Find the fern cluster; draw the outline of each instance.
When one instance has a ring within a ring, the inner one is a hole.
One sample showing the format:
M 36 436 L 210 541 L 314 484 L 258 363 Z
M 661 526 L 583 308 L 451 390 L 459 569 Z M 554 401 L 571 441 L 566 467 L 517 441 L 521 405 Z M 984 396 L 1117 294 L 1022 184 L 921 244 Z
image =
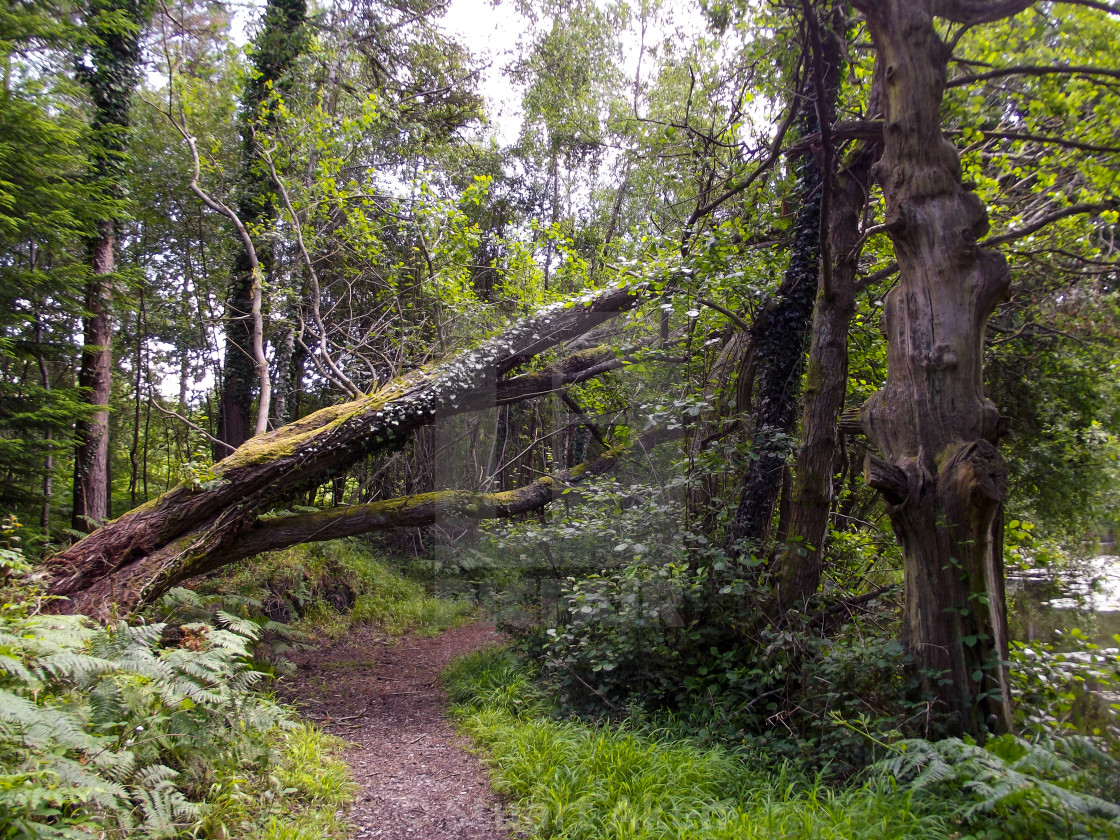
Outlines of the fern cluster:
M 916 739 L 899 741 L 892 746 L 892 755 L 875 765 L 878 773 L 895 779 L 920 799 L 924 796 L 933 809 L 943 813 L 945 802 L 956 802 L 957 819 L 976 836 L 999 838 L 1085 838 L 1120 838 L 1120 806 L 1099 796 L 1110 793 L 1108 780 L 1120 777 L 1120 763 L 1101 748 L 1099 742 L 1087 736 L 1069 735 L 1034 744 L 1009 734 L 990 740 L 984 747 L 954 737 L 935 742 Z
M 184 625 L 172 634 L 164 624 L 99 626 L 81 616 L 42 615 L 31 601 L 0 606 L 0 800 L 0 836 L 47 838 L 80 837 L 172 837 L 204 820 L 206 795 L 219 764 L 251 765 L 270 761 L 269 734 L 286 725 L 284 710 L 250 688 L 262 676 L 247 663 L 248 647 L 255 637 L 256 626 L 228 613 L 218 616 L 225 627 L 198 624 Z

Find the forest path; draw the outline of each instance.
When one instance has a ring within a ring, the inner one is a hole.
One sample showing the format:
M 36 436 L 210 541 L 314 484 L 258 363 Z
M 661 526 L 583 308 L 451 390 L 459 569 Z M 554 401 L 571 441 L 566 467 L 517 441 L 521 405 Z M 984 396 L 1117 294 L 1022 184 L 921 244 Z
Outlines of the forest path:
M 348 815 L 354 840 L 506 840 L 510 837 L 497 796 L 492 793 L 479 759 L 465 751 L 467 741 L 454 733 L 446 717 L 447 700 L 437 677 L 452 659 L 494 643 L 499 638 L 490 625 L 475 623 L 446 631 L 432 638 L 409 636 L 391 640 L 369 628 L 357 629 L 342 639 L 291 656 L 299 671 L 283 682 L 282 697 L 300 708 L 303 715 L 351 744 L 344 755 L 360 788 Z

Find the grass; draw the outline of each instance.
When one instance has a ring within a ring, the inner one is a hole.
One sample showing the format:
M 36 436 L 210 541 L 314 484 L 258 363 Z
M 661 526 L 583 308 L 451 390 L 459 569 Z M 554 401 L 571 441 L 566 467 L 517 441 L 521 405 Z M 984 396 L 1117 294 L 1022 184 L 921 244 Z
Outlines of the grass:
M 764 838 L 803 838 L 876 840 L 946 838 L 953 832 L 948 820 L 913 808 L 910 797 L 882 779 L 836 789 L 798 773 L 789 763 L 775 764 L 758 755 L 696 744 L 668 733 L 554 720 L 547 716 L 548 706 L 528 674 L 507 651 L 492 649 L 469 656 L 452 665 L 444 675 L 459 725 L 484 751 L 495 790 L 510 800 L 529 838 L 576 840 L 760 840 Z
M 368 547 L 356 540 L 341 540 L 312 545 L 302 545 L 260 556 L 240 566 L 232 575 L 224 576 L 214 585 L 218 592 L 251 597 L 263 603 L 284 599 L 287 610 L 300 616 L 295 627 L 304 632 L 338 638 L 355 625 L 375 625 L 391 636 L 413 633 L 430 636 L 467 622 L 474 616 L 474 608 L 470 603 L 439 598 L 427 594 L 422 585 L 405 577 L 372 553 Z M 354 601 L 348 609 L 338 602 L 339 593 L 344 593 Z
M 209 808 L 199 828 L 200 836 L 219 838 L 247 838 L 253 840 L 314 840 L 325 838 L 341 840 L 349 836 L 348 826 L 337 815 L 340 808 L 352 800 L 356 788 L 347 765 L 335 756 L 344 742 L 308 724 L 299 724 L 291 728 L 276 732 L 272 742 L 273 762 L 254 768 L 232 758 L 218 767 L 208 797 Z

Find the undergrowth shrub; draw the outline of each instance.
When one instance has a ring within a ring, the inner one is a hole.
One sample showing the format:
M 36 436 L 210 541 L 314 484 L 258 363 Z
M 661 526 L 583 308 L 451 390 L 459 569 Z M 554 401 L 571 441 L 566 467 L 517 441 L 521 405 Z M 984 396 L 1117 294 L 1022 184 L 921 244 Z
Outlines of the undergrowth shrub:
M 288 627 L 288 635 L 279 638 L 278 653 L 284 646 L 316 634 L 339 637 L 353 624 L 376 624 L 392 636 L 411 631 L 431 635 L 469 620 L 474 608 L 467 602 L 430 597 L 419 583 L 408 579 L 374 555 L 369 547 L 356 540 L 339 540 L 316 544 L 295 546 L 247 560 L 202 585 L 200 598 L 257 621 L 268 640 L 278 627 Z
M 120 621 L 103 628 L 81 616 L 41 615 L 34 600 L 0 606 L 0 828 L 0 836 L 47 838 L 100 836 L 170 838 L 196 831 L 207 837 L 248 837 L 273 808 L 299 811 L 321 799 L 338 802 L 348 794 L 338 764 L 325 763 L 329 770 L 315 770 L 319 787 L 292 782 L 295 738 L 328 746 L 320 734 L 292 728 L 285 710 L 251 687 L 263 676 L 249 665 L 248 650 L 257 626 L 227 612 L 219 615 L 224 627 L 195 623 L 173 629 L 164 624 L 132 625 Z
M 953 737 L 939 741 L 905 740 L 892 745 L 892 755 L 875 766 L 873 772 L 896 780 L 914 793 L 919 806 L 926 803 L 936 807 L 947 801 L 957 801 L 955 819 L 971 837 L 1013 840 L 1032 840 L 1036 838 L 1066 838 L 1076 840 L 1120 838 L 1120 806 L 1095 794 L 1113 788 L 1120 772 L 1120 763 L 1100 749 L 1099 743 L 1085 736 L 1067 736 L 1033 744 L 1010 734 L 992 739 L 983 747 Z

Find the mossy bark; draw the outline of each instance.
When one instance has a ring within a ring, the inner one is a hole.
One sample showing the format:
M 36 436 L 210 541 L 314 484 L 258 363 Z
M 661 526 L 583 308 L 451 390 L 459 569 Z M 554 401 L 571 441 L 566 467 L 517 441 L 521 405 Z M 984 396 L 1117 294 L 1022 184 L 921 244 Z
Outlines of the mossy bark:
M 211 561 L 223 558 L 242 532 L 256 522 L 259 513 L 297 487 L 322 479 L 371 453 L 399 448 L 412 431 L 446 417 L 510 402 L 564 387 L 612 366 L 601 349 L 581 352 L 539 372 L 506 378 L 506 374 L 538 354 L 585 332 L 639 303 L 641 287 L 621 287 L 553 306 L 512 326 L 493 339 L 446 362 L 402 376 L 369 396 L 323 409 L 282 428 L 252 439 L 214 467 L 214 479 L 201 486 L 180 484 L 151 503 L 128 513 L 50 559 L 45 568 L 51 594 L 70 597 L 57 608 L 104 615 L 114 600 L 126 612 L 161 588 L 152 582 L 182 579 L 182 569 L 206 567 Z
M 877 147 L 865 146 L 855 153 L 839 173 L 830 214 L 829 232 L 834 258 L 831 289 L 818 291 L 813 318 L 812 336 L 804 394 L 799 445 L 795 463 L 787 542 L 773 564 L 772 576 L 779 605 L 786 610 L 816 593 L 822 574 L 823 549 L 830 514 L 839 418 L 847 388 L 848 356 L 848 333 L 855 310 L 857 269 L 860 250 L 860 223 L 868 192 L 871 166 L 877 154 Z

